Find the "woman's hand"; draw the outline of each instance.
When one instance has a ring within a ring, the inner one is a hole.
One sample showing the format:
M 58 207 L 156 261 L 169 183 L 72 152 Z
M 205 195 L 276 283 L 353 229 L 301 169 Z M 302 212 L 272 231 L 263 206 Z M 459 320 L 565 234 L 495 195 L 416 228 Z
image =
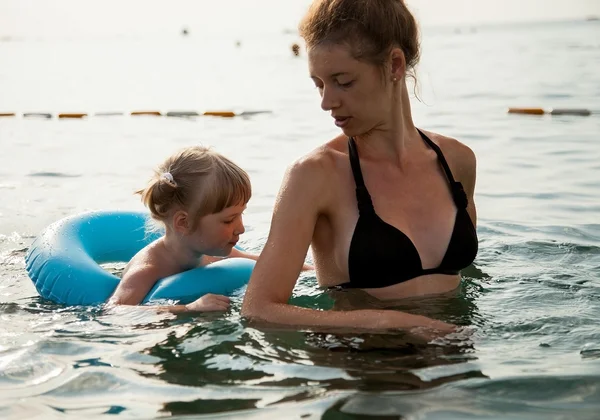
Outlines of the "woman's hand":
M 449 335 L 456 333 L 459 329 L 459 326 L 441 321 L 423 317 L 425 322 L 422 325 L 411 328 L 408 333 L 416 337 L 425 340 L 427 343 L 437 339 L 441 339 Z
M 186 310 L 192 312 L 226 311 L 230 305 L 230 300 L 227 296 L 211 294 L 210 293 L 205 295 L 193 302 L 189 304 L 185 305 Z

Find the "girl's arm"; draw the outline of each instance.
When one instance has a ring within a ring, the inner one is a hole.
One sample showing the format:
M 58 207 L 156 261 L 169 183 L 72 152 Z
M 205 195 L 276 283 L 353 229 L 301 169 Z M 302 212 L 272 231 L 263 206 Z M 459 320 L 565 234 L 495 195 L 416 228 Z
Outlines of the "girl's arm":
M 161 276 L 156 267 L 150 266 L 145 266 L 141 268 L 131 268 L 125 273 L 116 290 L 107 303 L 111 306 L 116 305 L 139 305 Z M 224 311 L 228 309 L 230 301 L 228 297 L 219 295 L 208 294 L 187 305 L 159 306 L 140 306 L 144 308 L 156 310 L 162 312 L 166 311 L 171 313 L 194 312 L 219 311 Z
M 202 258 L 202 265 L 207 265 L 220 260 L 227 258 L 245 258 L 257 261 L 260 255 L 253 254 L 237 249 L 238 248 L 233 248 L 230 254 L 226 257 L 216 257 L 204 255 Z M 304 264 L 302 270 L 307 271 L 314 270 L 313 266 L 308 264 Z

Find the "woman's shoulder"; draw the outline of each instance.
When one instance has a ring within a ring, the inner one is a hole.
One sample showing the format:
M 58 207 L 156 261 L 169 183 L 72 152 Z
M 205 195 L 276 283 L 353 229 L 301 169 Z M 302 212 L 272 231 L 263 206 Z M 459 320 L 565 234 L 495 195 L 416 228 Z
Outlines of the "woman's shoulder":
M 345 172 L 343 166 L 348 159 L 347 154 L 344 158 L 344 151 L 340 144 L 343 140 L 335 139 L 318 147 L 290 163 L 286 170 L 280 191 L 280 199 L 288 198 L 294 202 L 296 207 L 308 206 L 321 212 L 325 211 L 335 202 L 342 176 Z
M 423 130 L 430 139 L 439 146 L 453 174 L 457 181 L 470 180 L 475 177 L 476 165 L 476 156 L 471 148 L 457 139 L 440 134 Z
M 288 175 L 300 178 L 306 180 L 313 180 L 318 179 L 325 183 L 339 172 L 341 162 L 346 162 L 348 158 L 348 153 L 344 146 L 344 136 L 339 136 L 324 144 L 323 144 L 293 161 L 288 167 Z

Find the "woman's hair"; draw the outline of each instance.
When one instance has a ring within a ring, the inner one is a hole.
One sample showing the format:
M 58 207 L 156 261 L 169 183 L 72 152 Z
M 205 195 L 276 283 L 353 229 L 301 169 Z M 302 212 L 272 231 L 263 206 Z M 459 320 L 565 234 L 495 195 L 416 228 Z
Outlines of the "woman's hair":
M 217 213 L 228 207 L 240 204 L 245 204 L 251 199 L 251 186 L 248 174 L 234 163 L 222 155 L 204 147 L 196 146 L 186 148 L 171 156 L 158 167 L 146 188 L 137 192 L 155 220 L 164 222 L 173 210 L 185 210 L 193 217 L 192 230 L 201 216 Z
M 299 26 L 300 35 L 304 40 L 308 48 L 326 44 L 347 45 L 353 58 L 375 65 L 383 69 L 391 51 L 395 47 L 400 48 L 405 55 L 407 74 L 415 78 L 414 69 L 419 60 L 420 51 L 419 32 L 416 20 L 406 6 L 403 0 L 314 0 Z

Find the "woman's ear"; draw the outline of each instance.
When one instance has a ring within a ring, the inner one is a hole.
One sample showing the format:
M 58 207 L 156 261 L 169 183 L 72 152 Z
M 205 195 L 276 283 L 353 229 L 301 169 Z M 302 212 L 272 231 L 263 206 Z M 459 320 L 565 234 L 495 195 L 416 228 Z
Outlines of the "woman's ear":
M 406 73 L 406 63 L 405 56 L 403 52 L 400 48 L 393 48 L 390 55 L 391 65 L 391 77 L 393 82 L 399 81 L 403 79 Z
M 173 225 L 176 232 L 180 234 L 184 235 L 189 233 L 190 225 L 190 220 L 186 211 L 178 210 L 173 217 Z

